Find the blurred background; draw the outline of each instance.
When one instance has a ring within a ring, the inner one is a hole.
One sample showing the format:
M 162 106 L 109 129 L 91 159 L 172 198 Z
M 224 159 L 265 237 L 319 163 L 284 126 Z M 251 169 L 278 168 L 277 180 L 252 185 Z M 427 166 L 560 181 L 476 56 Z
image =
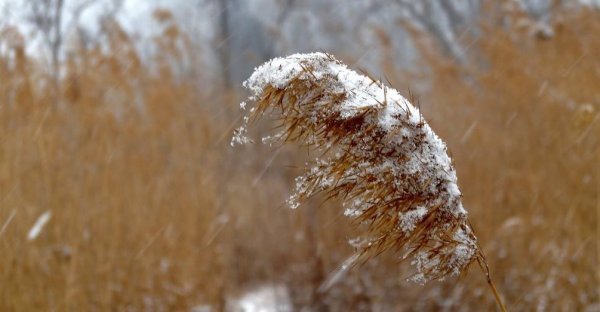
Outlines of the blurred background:
M 405 281 L 412 269 L 395 254 L 385 254 L 351 271 L 326 294 L 316 289 L 354 250 L 347 242 L 359 233 L 361 227 L 344 217 L 339 203 L 317 198 L 295 211 L 284 207 L 295 176 L 301 172 L 305 152 L 292 146 L 272 147 L 259 144 L 230 148 L 231 131 L 241 123 L 239 104 L 248 94 L 240 85 L 259 64 L 275 56 L 314 51 L 329 51 L 352 68 L 382 79 L 419 104 L 431 127 L 444 139 L 455 162 L 466 207 L 498 288 L 510 311 L 599 311 L 600 123 L 600 1 L 594 0 L 449 1 L 445 0 L 334 1 L 316 0 L 34 0 L 0 0 L 0 311 L 195 311 L 409 311 L 493 311 L 496 305 L 482 273 L 475 265 L 463 276 L 422 286 Z M 255 134 L 257 138 L 272 126 L 265 122 Z

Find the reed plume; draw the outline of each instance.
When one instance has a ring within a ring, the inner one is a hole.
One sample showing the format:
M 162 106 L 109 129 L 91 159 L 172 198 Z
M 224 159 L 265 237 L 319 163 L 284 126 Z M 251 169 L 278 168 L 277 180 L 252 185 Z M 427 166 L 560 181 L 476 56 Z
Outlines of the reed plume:
M 235 131 L 231 144 L 251 142 L 246 135 L 249 121 L 266 115 L 278 121 L 281 130 L 262 141 L 297 142 L 316 152 L 311 155 L 318 155 L 296 180 L 295 192 L 287 202 L 293 209 L 312 196 L 322 193 L 328 198 L 339 198 L 345 208 L 345 214 L 365 226 L 367 234 L 352 241 L 357 253 L 341 267 L 346 268 L 390 249 L 400 252 L 417 268 L 411 279 L 420 283 L 460 274 L 474 261 L 487 268 L 462 204 L 455 170 L 444 143 L 432 130 L 415 107 L 395 90 L 386 86 L 381 82 L 356 73 L 329 54 L 313 53 L 274 59 L 260 66 L 244 84 L 251 92 L 250 102 L 254 103 L 242 126 Z

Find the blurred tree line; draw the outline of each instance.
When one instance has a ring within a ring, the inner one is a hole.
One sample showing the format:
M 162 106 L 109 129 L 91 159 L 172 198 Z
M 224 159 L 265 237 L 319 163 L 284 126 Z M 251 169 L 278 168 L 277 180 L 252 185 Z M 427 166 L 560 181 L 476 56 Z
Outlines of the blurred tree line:
M 335 2 L 320 0 L 254 0 L 250 1 L 232 0 L 155 1 L 121 0 L 41 0 L 28 2 L 0 2 L 4 17 L 0 27 L 5 27 L 12 23 L 18 23 L 26 38 L 32 52 L 45 59 L 53 76 L 58 78 L 61 62 L 68 58 L 69 50 L 76 46 L 89 47 L 106 44 L 106 38 L 102 34 L 111 20 L 120 23 L 131 38 L 135 39 L 141 56 L 161 53 L 152 40 L 145 40 L 148 33 L 160 33 L 166 26 L 149 15 L 161 10 L 170 12 L 174 24 L 186 37 L 197 62 L 181 72 L 200 71 L 211 73 L 204 83 L 218 83 L 226 87 L 237 87 L 252 71 L 254 67 L 275 56 L 312 51 L 327 51 L 337 55 L 357 67 L 365 68 L 377 76 L 385 74 L 381 67 L 382 60 L 393 58 L 396 68 L 385 68 L 388 73 L 396 69 L 415 68 L 420 55 L 411 34 L 415 30 L 426 33 L 432 38 L 431 48 L 440 50 L 452 60 L 460 64 L 472 62 L 478 55 L 473 43 L 483 36 L 480 21 L 494 15 L 498 17 L 496 23 L 507 27 L 515 22 L 531 30 L 531 34 L 548 38 L 554 34 L 550 24 L 552 12 L 565 8 L 582 6 L 580 1 L 568 0 L 542 1 L 538 0 L 498 1 L 469 0 L 465 1 L 431 0 L 420 1 L 394 0 L 347 1 Z M 517 21 L 514 14 L 506 14 L 515 11 L 524 12 Z

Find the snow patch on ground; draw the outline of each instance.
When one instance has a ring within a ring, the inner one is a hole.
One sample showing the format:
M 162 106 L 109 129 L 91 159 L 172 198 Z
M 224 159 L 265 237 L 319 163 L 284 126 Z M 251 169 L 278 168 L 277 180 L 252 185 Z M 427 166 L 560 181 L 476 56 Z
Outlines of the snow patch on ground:
M 228 301 L 227 308 L 226 310 L 232 312 L 284 312 L 293 310 L 289 291 L 287 287 L 283 285 L 262 285 L 245 293 L 238 298 Z

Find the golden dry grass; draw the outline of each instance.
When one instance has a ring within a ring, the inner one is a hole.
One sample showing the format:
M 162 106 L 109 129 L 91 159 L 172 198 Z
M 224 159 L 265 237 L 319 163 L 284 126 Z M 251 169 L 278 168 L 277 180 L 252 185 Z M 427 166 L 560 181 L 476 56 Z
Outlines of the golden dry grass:
M 433 80 L 431 92 L 421 97 L 425 112 L 432 118 L 431 125 L 446 139 L 455 160 L 467 207 L 484 251 L 488 255 L 500 289 L 504 292 L 509 310 L 584 310 L 587 305 L 598 302 L 598 249 L 599 173 L 600 94 L 597 89 L 600 78 L 600 61 L 594 51 L 600 50 L 600 41 L 593 34 L 600 30 L 597 11 L 558 14 L 555 24 L 556 35 L 551 39 L 531 38 L 527 29 L 496 30 L 488 24 L 487 36 L 472 45 L 486 58 L 479 67 L 461 68 L 432 54 L 426 60 L 433 65 Z M 466 278 L 456 286 L 446 288 L 441 297 L 455 297 L 459 303 L 469 305 L 477 302 L 471 278 Z
M 116 26 L 109 33 L 114 49 L 108 55 L 96 50 L 77 50 L 67 66 L 67 76 L 55 88 L 42 65 L 24 56 L 18 45 L 12 50 L 12 63 L 7 56 L 0 57 L 0 278 L 0 311 L 59 310 L 184 310 L 203 303 L 223 308 L 226 299 L 260 282 L 283 282 L 289 285 L 296 305 L 336 310 L 381 308 L 385 310 L 493 309 L 494 303 L 479 272 L 421 288 L 403 281 L 407 273 L 391 255 L 385 255 L 350 273 L 342 283 L 324 295 L 314 291 L 325 276 L 353 251 L 345 242 L 354 235 L 335 203 L 322 206 L 318 199 L 295 212 L 282 208 L 297 170 L 288 166 L 303 158 L 294 149 L 282 148 L 270 162 L 274 150 L 261 146 L 232 150 L 228 146 L 232 125 L 236 125 L 238 96 L 229 91 L 201 91 L 196 80 L 183 80 L 168 71 L 169 56 L 155 61 L 160 77 L 142 65 L 127 38 Z M 598 246 L 600 97 L 598 92 L 600 37 L 600 20 L 597 12 L 564 13 L 552 40 L 533 39 L 524 32 L 487 29 L 488 34 L 473 45 L 483 56 L 479 68 L 463 68 L 432 53 L 426 55 L 430 91 L 419 96 L 424 111 L 435 131 L 446 140 L 456 165 L 466 207 L 509 310 L 583 310 L 598 306 Z M 37 239 L 27 242 L 27 233 L 39 215 L 50 209 L 52 217 Z M 417 80 L 423 73 L 402 73 L 390 77 L 400 89 Z M 424 52 L 432 49 L 424 43 Z

